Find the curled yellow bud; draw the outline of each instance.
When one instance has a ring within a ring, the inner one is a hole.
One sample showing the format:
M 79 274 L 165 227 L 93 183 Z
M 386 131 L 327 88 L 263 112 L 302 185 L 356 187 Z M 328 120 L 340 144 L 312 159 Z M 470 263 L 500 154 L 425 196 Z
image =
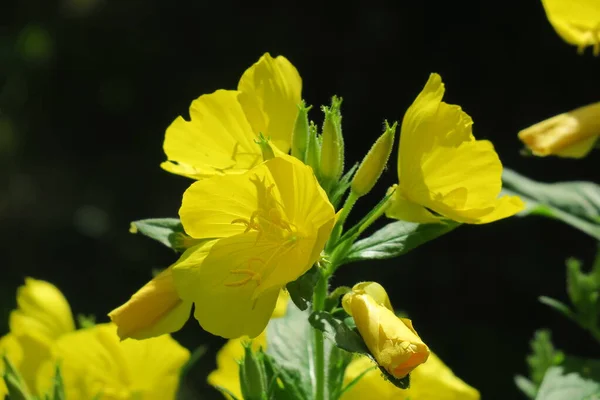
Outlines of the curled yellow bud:
M 426 361 L 430 353 L 428 346 L 422 342 L 409 319 L 397 317 L 392 310 L 373 298 L 369 292 L 378 292 L 379 300 L 385 299 L 381 291 L 382 287 L 371 285 L 364 285 L 363 290 L 352 291 L 344 296 L 343 301 L 344 309 L 352 315 L 358 330 L 372 355 L 380 366 L 384 368 L 393 376 L 399 379 L 405 377 L 415 368 Z
M 531 150 L 534 155 L 541 156 L 555 155 L 560 157 L 581 158 L 590 152 L 600 133 L 600 102 L 598 102 L 558 115 L 538 123 L 519 132 L 519 139 Z
M 159 336 L 166 333 L 174 332 L 182 328 L 189 317 L 192 303 L 181 300 L 176 291 L 173 281 L 172 268 L 167 268 L 140 289 L 124 304 L 107 314 L 117 326 L 117 334 L 123 340 L 127 338 L 142 339 Z
M 381 175 L 386 165 L 393 147 L 396 127 L 398 123 L 394 123 L 390 128 L 386 120 L 386 127 L 385 131 L 378 139 L 372 147 L 361 163 L 352 181 L 351 186 L 352 191 L 359 197 L 367 194 L 373 187 Z

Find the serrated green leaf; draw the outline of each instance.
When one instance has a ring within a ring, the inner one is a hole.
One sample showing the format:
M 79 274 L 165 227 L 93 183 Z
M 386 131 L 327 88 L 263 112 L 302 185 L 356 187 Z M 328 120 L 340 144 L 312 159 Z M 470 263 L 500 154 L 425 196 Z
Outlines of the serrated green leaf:
M 311 303 L 315 286 L 321 275 L 318 267 L 316 265 L 295 281 L 291 282 L 286 285 L 286 289 L 288 290 L 291 299 L 298 308 L 302 311 L 306 310 Z
M 170 248 L 178 252 L 182 252 L 201 241 L 192 238 L 186 234 L 179 219 L 175 218 L 156 218 L 154 219 L 146 219 L 131 222 L 130 233 L 139 233 L 157 241 Z
M 343 262 L 345 263 L 363 260 L 374 259 L 386 259 L 402 255 L 427 242 L 443 235 L 451 231 L 461 224 L 453 221 L 448 221 L 438 224 L 421 224 L 402 221 L 396 221 L 388 224 L 379 230 L 372 235 L 353 244 Z
M 600 399 L 600 360 L 587 360 L 569 357 L 562 365 L 552 367 L 548 369 L 537 394 L 536 400 L 596 400 Z
M 550 184 L 538 182 L 521 175 L 505 167 L 503 174 L 503 194 L 512 195 L 518 195 L 526 203 L 526 207 L 518 216 L 539 215 L 560 220 L 599 240 L 600 240 L 600 185 L 591 182 L 579 181 L 554 183 Z

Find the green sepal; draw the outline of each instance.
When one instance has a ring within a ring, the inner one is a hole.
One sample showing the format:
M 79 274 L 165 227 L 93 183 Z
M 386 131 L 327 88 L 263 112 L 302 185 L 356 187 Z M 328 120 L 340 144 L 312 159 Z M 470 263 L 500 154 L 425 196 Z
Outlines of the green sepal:
M 321 148 L 322 139 L 318 132 L 318 128 L 314 122 L 310 120 L 309 129 L 309 138 L 307 151 L 306 155 L 306 159 L 305 163 L 311 167 L 320 184 L 322 181 L 320 170 L 320 166 Z
M 287 284 L 286 287 L 294 304 L 302 311 L 306 310 L 311 303 L 315 286 L 321 275 L 320 271 L 318 266 L 314 265 L 312 268 L 296 280 Z
M 267 400 L 267 391 L 268 385 L 267 380 L 267 376 L 264 365 L 264 354 L 261 349 L 255 352 L 251 347 L 251 341 L 242 343 L 244 350 L 244 356 L 239 365 L 240 386 L 244 400 Z
M 310 136 L 308 114 L 308 112 L 313 106 L 306 106 L 305 100 L 302 100 L 301 104 L 298 105 L 298 112 L 294 126 L 294 129 L 292 134 L 291 155 L 304 162 L 306 161 L 307 154 Z
M 400 389 L 407 389 L 410 385 L 410 375 L 400 379 L 396 378 L 392 375 L 384 368 L 380 366 L 370 352 L 364 341 L 354 326 L 352 329 L 345 321 L 335 317 L 330 313 L 323 311 L 319 311 L 311 313 L 309 321 L 313 327 L 323 332 L 325 336 L 329 339 L 338 347 L 348 352 L 362 354 L 368 357 L 378 365 L 380 371 L 383 375 L 385 379 Z
M 321 109 L 325 115 L 321 133 L 322 139 L 320 165 L 321 185 L 327 193 L 331 193 L 332 185 L 339 180 L 342 175 L 344 168 L 344 142 L 342 133 L 341 122 L 342 118 L 341 113 L 341 109 L 342 99 L 333 95 L 331 102 L 331 106 L 322 106 Z
M 53 380 L 52 396 L 51 399 L 54 400 L 66 400 L 65 390 L 60 365 L 61 364 L 57 363 Z
M 4 372 L 2 376 L 8 391 L 8 398 L 11 400 L 32 400 L 34 399 L 31 395 L 26 385 L 19 372 L 5 354 L 2 355 L 2 360 L 4 364 Z
M 351 185 L 352 179 L 358 167 L 358 164 L 354 164 L 342 177 L 339 181 L 332 184 L 330 199 L 331 204 L 334 206 L 334 209 L 338 210 L 342 199 L 345 193 L 347 192 Z
M 505 167 L 502 178 L 504 186 L 501 193 L 508 195 L 517 195 L 525 202 L 526 208 L 516 215 L 520 216 L 535 215 L 543 216 L 559 220 L 576 228 L 599 240 L 600 240 L 600 185 L 590 182 L 583 181 L 563 182 L 549 184 L 535 181 L 519 174 Z
M 154 218 L 135 221 L 131 222 L 129 233 L 139 233 L 157 241 L 177 252 L 182 252 L 194 245 L 198 244 L 200 240 L 192 238 L 186 234 L 180 220 L 176 218 Z

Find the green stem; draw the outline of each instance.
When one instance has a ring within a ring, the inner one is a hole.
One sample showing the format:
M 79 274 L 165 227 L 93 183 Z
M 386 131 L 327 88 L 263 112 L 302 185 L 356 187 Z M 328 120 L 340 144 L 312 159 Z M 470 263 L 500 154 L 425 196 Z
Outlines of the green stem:
M 336 244 L 341 235 L 343 229 L 343 225 L 354 205 L 360 197 L 351 191 L 348 196 L 341 210 L 336 222 L 329 240 L 328 245 L 332 247 Z M 327 248 L 330 249 L 330 247 Z
M 315 357 L 314 363 L 315 367 L 316 383 L 314 400 L 326 400 L 325 395 L 325 365 L 324 342 L 323 332 L 317 329 L 313 328 L 315 351 L 314 355 Z M 313 297 L 313 311 L 320 311 L 324 310 L 327 293 L 327 283 L 328 279 L 324 276 L 322 274 L 316 285 Z

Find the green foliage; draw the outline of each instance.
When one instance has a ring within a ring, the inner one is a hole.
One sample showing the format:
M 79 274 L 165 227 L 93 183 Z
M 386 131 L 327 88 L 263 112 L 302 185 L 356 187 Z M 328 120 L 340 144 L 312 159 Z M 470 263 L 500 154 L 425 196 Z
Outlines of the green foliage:
M 316 265 L 295 281 L 288 283 L 286 287 L 294 304 L 302 311 L 306 310 L 311 302 L 315 286 L 321 275 L 318 267 Z
M 547 371 L 537 393 L 536 400 L 595 400 L 600 399 L 600 360 L 587 360 L 573 357 L 569 357 L 564 363 L 559 366 L 550 367 Z
M 131 222 L 130 233 L 139 233 L 157 241 L 177 252 L 182 252 L 200 242 L 188 236 L 185 232 L 179 219 L 175 218 L 154 218 L 135 221 Z
M 427 242 L 439 237 L 453 230 L 461 224 L 450 220 L 439 224 L 423 224 L 401 221 L 396 221 L 388 224 L 368 237 L 358 241 L 352 245 L 343 262 L 346 263 L 371 259 L 385 259 L 400 256 Z
M 553 308 L 568 318 L 579 324 L 582 328 L 587 330 L 600 342 L 600 327 L 598 319 L 600 312 L 600 252 L 599 250 L 592 269 L 588 274 L 581 270 L 581 262 L 575 259 L 571 259 L 567 260 L 567 292 L 573 307 L 572 309 L 559 301 L 545 296 L 540 297 L 541 302 Z
M 341 178 L 338 182 L 334 182 L 331 192 L 330 200 L 335 209 L 338 210 L 341 200 L 350 187 L 352 179 L 358 167 L 358 164 L 354 164 Z
M 191 354 L 190 358 L 185 365 L 181 368 L 180 375 L 180 383 L 176 395 L 176 400 L 191 400 L 199 398 L 196 392 L 188 385 L 186 384 L 189 376 L 193 375 L 193 371 L 199 366 L 199 362 L 203 357 L 206 354 L 207 348 L 206 346 L 198 346 Z
M 538 182 L 525 177 L 505 167 L 503 175 L 503 193 L 509 195 L 519 195 L 526 204 L 526 209 L 517 215 L 523 216 L 532 215 L 538 215 L 560 220 L 599 240 L 600 240 L 600 185 L 591 182 L 579 181 L 554 183 L 550 184 Z
M 312 328 L 309 322 L 309 311 L 297 309 L 291 302 L 285 317 L 272 320 L 267 327 L 267 346 L 266 355 L 272 365 L 272 370 L 277 372 L 283 388 L 277 389 L 284 391 L 285 395 L 275 396 L 276 399 L 313 400 L 316 385 L 315 364 L 314 354 L 315 350 L 315 339 Z M 325 340 L 324 344 L 326 389 L 325 398 L 335 400 L 341 394 L 344 372 L 351 359 L 351 354 L 337 348 L 329 341 Z

